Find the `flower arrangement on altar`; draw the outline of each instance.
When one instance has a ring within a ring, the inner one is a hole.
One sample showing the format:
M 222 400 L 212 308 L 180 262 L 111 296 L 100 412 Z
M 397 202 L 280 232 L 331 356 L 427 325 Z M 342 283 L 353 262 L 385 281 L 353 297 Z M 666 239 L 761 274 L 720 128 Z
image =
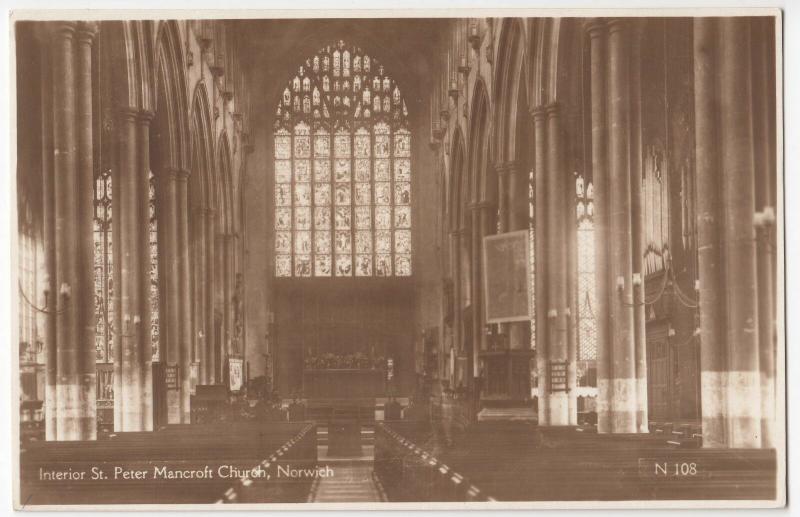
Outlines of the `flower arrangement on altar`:
M 368 369 L 377 370 L 386 368 L 386 359 L 383 357 L 371 357 L 370 355 L 360 352 L 344 354 L 329 353 L 316 354 L 312 353 L 305 356 L 304 361 L 304 369 L 309 370 L 346 369 Z

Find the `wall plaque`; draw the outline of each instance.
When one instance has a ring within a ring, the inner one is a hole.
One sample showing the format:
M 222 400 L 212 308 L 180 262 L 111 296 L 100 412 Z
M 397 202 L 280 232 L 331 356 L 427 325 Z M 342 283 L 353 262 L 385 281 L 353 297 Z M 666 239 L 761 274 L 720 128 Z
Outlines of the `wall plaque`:
M 549 366 L 550 370 L 550 392 L 564 391 L 568 391 L 567 378 L 567 362 L 550 362 Z
M 239 358 L 229 358 L 229 390 L 235 392 L 242 390 L 243 380 L 243 359 Z
M 178 365 L 167 365 L 165 368 L 165 382 L 167 389 L 179 389 L 179 384 Z

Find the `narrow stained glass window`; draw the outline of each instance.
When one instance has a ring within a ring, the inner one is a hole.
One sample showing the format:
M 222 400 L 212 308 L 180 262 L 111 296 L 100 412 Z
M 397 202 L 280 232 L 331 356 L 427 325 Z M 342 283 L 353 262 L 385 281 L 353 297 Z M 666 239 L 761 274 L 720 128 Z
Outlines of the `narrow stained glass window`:
M 576 180 L 576 204 L 577 240 L 576 244 L 577 258 L 577 308 L 578 340 L 578 360 L 596 360 L 596 337 L 594 308 L 596 304 L 595 283 L 595 249 L 593 219 L 593 184 L 584 180 L 583 176 L 577 175 Z
M 115 326 L 113 269 L 114 265 L 112 220 L 112 174 L 110 168 L 100 172 L 95 180 L 94 191 L 94 286 L 95 308 L 95 361 L 101 364 L 110 364 L 114 362 L 114 340 L 117 330 Z M 158 240 L 156 209 L 155 179 L 151 170 L 149 174 L 148 203 L 149 208 L 148 233 L 149 280 L 148 297 L 150 316 L 150 325 L 149 332 L 151 344 L 152 360 L 159 361 L 160 357 L 159 345 L 160 337 L 159 305 Z M 97 393 L 98 400 L 113 401 L 113 370 L 104 370 L 104 374 L 98 376 Z
M 96 360 L 99 363 L 113 362 L 113 324 L 114 318 L 113 287 L 112 220 L 112 192 L 111 169 L 106 169 L 95 179 L 94 226 L 94 270 L 95 292 L 95 338 Z
M 150 287 L 149 291 L 150 307 L 150 330 L 152 350 L 152 361 L 160 361 L 160 349 L 159 345 L 160 337 L 159 306 L 158 241 L 156 205 L 155 178 L 151 170 L 149 176 L 149 254 L 150 262 L 149 266 L 150 278 Z
M 358 48 L 340 41 L 325 47 L 299 67 L 278 101 L 274 130 L 274 229 L 275 275 L 279 277 L 339 277 L 408 276 L 412 275 L 411 140 L 406 106 L 398 85 L 375 60 Z

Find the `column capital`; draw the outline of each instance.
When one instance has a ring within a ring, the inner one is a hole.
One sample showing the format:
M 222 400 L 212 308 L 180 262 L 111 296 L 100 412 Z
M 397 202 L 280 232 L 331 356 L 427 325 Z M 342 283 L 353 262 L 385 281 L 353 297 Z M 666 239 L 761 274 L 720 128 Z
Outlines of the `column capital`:
M 592 38 L 597 38 L 601 36 L 606 32 L 608 27 L 606 18 L 592 18 L 584 23 L 584 29 L 588 35 Z
M 478 202 L 472 203 L 469 205 L 469 209 L 473 211 L 488 211 L 496 208 L 495 204 L 488 200 L 483 200 Z
M 84 21 L 77 24 L 77 29 L 76 34 L 78 42 L 85 42 L 91 44 L 93 40 L 96 36 L 98 32 L 98 24 L 93 21 Z
M 519 164 L 520 163 L 515 160 L 512 160 L 505 162 L 505 166 L 506 172 L 509 175 L 515 175 L 519 173 L 520 172 L 520 168 Z
M 132 106 L 120 106 L 117 110 L 118 115 L 124 120 L 131 121 L 131 122 L 136 121 L 139 117 L 140 111 L 138 107 Z
M 547 107 L 550 105 L 541 105 L 535 106 L 530 108 L 530 115 L 536 120 L 542 120 L 546 117 L 547 111 Z
M 149 124 L 153 120 L 154 116 L 154 112 L 144 109 L 139 109 L 137 115 L 137 120 L 142 124 Z
M 164 167 L 165 176 L 170 180 L 176 181 L 183 182 L 187 181 L 190 174 L 188 170 L 170 166 Z
M 552 117 L 559 116 L 562 111 L 562 105 L 556 102 L 552 102 L 543 107 L 548 117 Z
M 58 21 L 53 23 L 49 27 L 49 33 L 50 37 L 54 39 L 60 37 L 68 37 L 73 38 L 76 32 L 78 23 L 75 21 Z
M 611 34 L 627 30 L 630 24 L 630 20 L 627 18 L 616 17 L 618 18 L 612 18 L 607 21 L 607 25 L 609 34 Z

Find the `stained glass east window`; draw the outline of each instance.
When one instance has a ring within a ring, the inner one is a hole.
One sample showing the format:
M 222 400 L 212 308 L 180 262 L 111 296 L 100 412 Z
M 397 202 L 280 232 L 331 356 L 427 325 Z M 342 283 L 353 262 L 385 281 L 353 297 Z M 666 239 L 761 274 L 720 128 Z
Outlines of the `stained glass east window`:
M 281 94 L 276 111 L 274 132 L 275 186 L 275 274 L 279 277 L 337 277 L 410 276 L 412 272 L 411 257 L 411 135 L 406 104 L 398 86 L 377 61 L 360 49 L 340 42 L 323 48 L 300 66 Z

